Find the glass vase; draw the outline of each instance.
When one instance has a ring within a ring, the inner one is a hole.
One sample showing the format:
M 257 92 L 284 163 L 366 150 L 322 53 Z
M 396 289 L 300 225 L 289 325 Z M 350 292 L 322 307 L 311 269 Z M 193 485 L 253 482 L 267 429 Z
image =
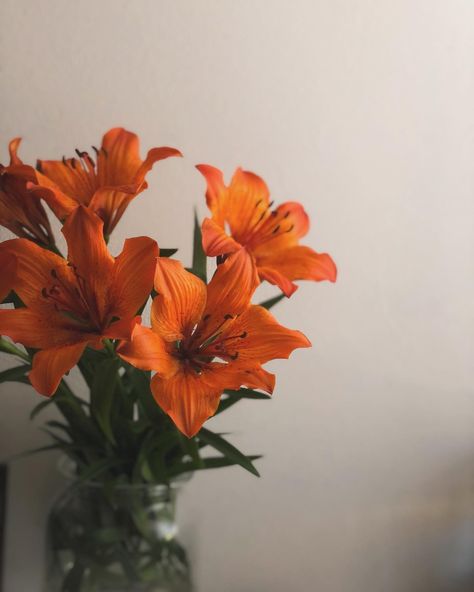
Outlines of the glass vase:
M 95 482 L 78 482 L 71 484 L 55 503 L 50 512 L 47 528 L 47 570 L 44 592 L 188 592 L 192 590 L 190 568 L 185 549 L 177 539 L 176 502 L 179 490 L 189 477 L 183 476 L 167 485 L 111 485 Z

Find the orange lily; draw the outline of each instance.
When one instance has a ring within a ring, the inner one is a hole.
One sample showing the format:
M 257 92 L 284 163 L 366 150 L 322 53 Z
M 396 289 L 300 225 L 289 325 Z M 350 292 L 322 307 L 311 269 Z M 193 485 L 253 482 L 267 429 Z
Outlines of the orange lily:
M 80 204 L 87 206 L 99 215 L 104 222 L 104 234 L 109 236 L 119 221 L 132 199 L 147 188 L 146 175 L 157 161 L 173 156 L 182 156 L 178 150 L 168 147 L 152 148 L 143 162 L 140 157 L 138 136 L 122 128 L 113 128 L 104 135 L 100 150 L 93 147 L 96 154 L 96 161 L 87 152 L 75 150 L 79 158 L 71 158 L 60 161 L 39 160 L 37 164 L 38 174 L 39 193 L 45 200 L 59 219 L 63 220 Z
M 139 237 L 126 240 L 121 254 L 115 260 L 108 251 L 103 236 L 103 222 L 90 210 L 80 206 L 68 218 L 62 230 L 68 245 L 68 261 L 26 239 L 13 239 L 2 244 L 2 252 L 15 256 L 17 263 L 16 276 L 12 287 L 26 306 L 15 310 L 0 310 L 0 333 L 26 346 L 40 350 L 34 355 L 30 381 L 37 391 L 48 397 L 55 392 L 63 375 L 77 363 L 87 345 L 101 349 L 103 339 L 129 339 L 136 321 L 136 313 L 151 291 L 158 249 L 156 242 L 146 237 Z
M 12 288 L 14 281 L 16 273 L 16 261 L 15 257 L 8 253 L 0 250 L 0 303 L 5 299 L 10 292 Z
M 288 298 L 298 287 L 292 280 L 307 279 L 317 281 L 328 280 L 334 282 L 337 274 L 336 267 L 331 257 L 325 253 L 320 254 L 308 247 L 299 245 L 299 239 L 309 231 L 309 219 L 301 204 L 294 202 L 285 202 L 272 211 L 268 187 L 261 178 L 250 172 L 237 169 L 229 186 L 225 186 L 222 172 L 217 168 L 207 165 L 198 165 L 197 169 L 202 173 L 207 182 L 206 201 L 213 217 L 204 219 L 202 227 L 203 247 L 208 256 L 224 256 L 237 251 L 243 246 L 251 253 L 255 260 L 260 278 L 278 286 Z M 229 232 L 225 232 L 228 225 Z
M 295 348 L 311 346 L 308 340 L 302 333 L 282 327 L 265 308 L 251 304 L 250 299 L 259 282 L 254 262 L 243 249 L 221 264 L 207 287 L 198 277 L 184 269 L 178 261 L 162 258 L 158 259 L 155 278 L 155 289 L 158 293 L 152 304 L 151 329 L 136 324 L 131 342 L 121 343 L 117 349 L 122 358 L 141 369 L 157 371 L 150 384 L 155 400 L 186 436 L 191 437 L 197 433 L 205 421 L 216 412 L 223 390 L 238 388 L 243 385 L 272 393 L 275 378 L 260 365 L 275 358 L 287 358 Z
M 54 244 L 53 235 L 48 218 L 39 198 L 31 193 L 28 188 L 28 183 L 36 183 L 36 171 L 30 166 L 24 164 L 16 153 L 22 139 L 16 138 L 9 143 L 10 165 L 6 167 L 0 164 L 0 224 L 8 229 L 16 235 L 49 246 Z

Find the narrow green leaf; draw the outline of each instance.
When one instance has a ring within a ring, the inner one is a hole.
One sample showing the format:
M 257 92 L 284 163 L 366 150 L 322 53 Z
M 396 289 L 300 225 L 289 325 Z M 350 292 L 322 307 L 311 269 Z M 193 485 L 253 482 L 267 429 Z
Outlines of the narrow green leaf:
M 259 306 L 261 306 L 266 309 L 269 310 L 282 300 L 286 296 L 283 294 L 278 294 L 280 295 L 271 298 L 259 304 Z
M 20 382 L 29 383 L 29 382 L 25 375 L 31 368 L 31 365 L 23 364 L 0 372 L 0 383 L 5 382 Z
M 106 471 L 110 469 L 124 464 L 124 460 L 115 458 L 104 458 L 92 464 L 87 466 L 85 470 L 81 471 L 77 478 L 74 482 L 69 489 L 73 488 L 83 482 L 92 480 L 102 474 Z
M 99 365 L 96 371 L 91 390 L 91 412 L 104 434 L 111 443 L 115 445 L 115 440 L 112 427 L 111 416 L 113 401 L 118 379 L 118 370 L 120 366 L 120 361 L 115 358 L 108 358 Z
M 30 414 L 30 420 L 32 420 L 47 407 L 53 403 L 57 403 L 54 399 L 54 397 L 50 397 L 41 402 L 34 407 Z M 61 395 L 57 395 L 58 398 Z
M 168 257 L 166 258 L 172 257 L 176 252 L 177 254 L 178 249 L 170 249 L 160 248 L 160 257 Z
M 225 396 L 221 399 L 216 415 L 228 409 L 232 406 L 238 402 L 243 399 L 266 400 L 272 399 L 269 395 L 254 390 L 243 388 L 237 391 L 233 390 L 225 390 Z
M 130 377 L 133 390 L 143 412 L 150 422 L 155 425 L 162 423 L 164 419 L 164 415 L 154 399 L 150 388 L 151 374 L 152 373 L 132 368 L 131 365 L 127 370 Z
M 256 476 L 260 476 L 257 470 L 249 459 L 233 445 L 219 435 L 205 428 L 202 428 L 198 434 L 198 438 L 217 450 L 224 456 Z
M 63 449 L 63 445 L 59 443 L 55 443 L 53 444 L 47 445 L 33 449 L 27 450 L 8 458 L 8 462 L 12 462 L 27 457 L 40 453 L 53 450 Z
M 194 233 L 193 256 L 192 269 L 193 273 L 199 277 L 205 282 L 207 281 L 207 259 L 202 244 L 202 237 L 201 228 L 196 211 L 195 210 L 194 221 Z
M 239 464 L 228 458 L 221 456 L 217 457 L 210 457 L 202 459 L 201 467 L 197 467 L 191 462 L 179 462 L 170 469 L 171 476 L 176 476 L 182 473 L 185 473 L 197 470 L 213 469 L 222 468 Z M 263 457 L 260 455 L 251 455 L 246 457 L 250 463 Z

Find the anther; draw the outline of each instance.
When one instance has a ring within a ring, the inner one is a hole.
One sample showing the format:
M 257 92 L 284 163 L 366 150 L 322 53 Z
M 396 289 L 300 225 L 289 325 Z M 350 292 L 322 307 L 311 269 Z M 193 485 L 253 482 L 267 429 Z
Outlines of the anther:
M 256 208 L 262 203 L 262 199 L 261 199 L 257 201 L 255 205 L 255 209 Z
M 42 165 L 40 160 L 37 160 L 36 163 L 36 170 L 41 173 L 42 173 Z
M 53 278 L 57 279 L 58 277 L 57 273 L 55 269 L 52 269 L 50 273 Z
M 272 232 L 272 234 L 276 234 L 280 229 L 280 225 L 277 225 Z
M 294 228 L 294 224 L 292 224 L 286 232 L 291 232 Z
M 290 214 L 290 211 L 287 211 L 284 216 L 284 219 L 287 219 Z
M 236 354 L 230 355 L 229 353 L 229 357 L 233 360 L 235 361 L 238 357 L 239 356 L 239 352 L 234 353 Z
M 225 314 L 227 315 L 224 315 L 224 319 L 227 320 L 229 320 L 233 318 L 233 315 L 229 314 Z
M 45 298 L 49 298 L 49 296 L 48 292 L 46 288 L 42 288 L 41 293 L 44 299 Z
M 98 157 L 99 153 L 99 150 L 96 148 L 98 147 L 92 146 L 92 148 Z
M 66 166 L 67 166 L 67 164 L 65 156 L 63 155 L 62 159 L 62 163 Z
M 71 158 L 70 161 L 72 168 L 75 169 L 76 167 L 76 160 L 75 158 Z
M 104 147 L 101 147 L 101 149 L 105 157 L 109 156 L 108 155 L 108 153 Z

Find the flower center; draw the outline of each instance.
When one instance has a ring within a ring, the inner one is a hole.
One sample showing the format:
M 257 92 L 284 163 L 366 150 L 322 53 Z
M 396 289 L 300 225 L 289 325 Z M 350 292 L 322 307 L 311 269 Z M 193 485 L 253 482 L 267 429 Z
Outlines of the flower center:
M 232 326 L 237 318 L 236 315 L 227 314 L 217 319 L 211 315 L 207 315 L 197 324 L 186 338 L 176 343 L 174 354 L 183 364 L 187 365 L 198 374 L 212 362 L 216 360 L 226 363 L 230 363 L 238 359 L 242 341 L 248 337 L 248 331 L 232 332 Z
M 76 267 L 71 262 L 66 265 L 52 269 L 50 273 L 53 282 L 48 287 L 44 287 L 41 291 L 42 297 L 53 306 L 56 311 L 81 326 L 84 330 L 101 331 L 107 324 L 101 317 L 95 296 L 88 287 L 86 280 L 79 274 Z
M 274 202 L 270 202 L 266 207 L 262 200 L 258 200 L 255 205 L 255 210 L 262 210 L 259 216 L 252 216 L 245 231 L 242 236 L 238 238 L 238 242 L 250 249 L 269 241 L 281 235 L 291 232 L 294 228 L 294 224 L 291 218 L 291 210 L 270 210 Z

